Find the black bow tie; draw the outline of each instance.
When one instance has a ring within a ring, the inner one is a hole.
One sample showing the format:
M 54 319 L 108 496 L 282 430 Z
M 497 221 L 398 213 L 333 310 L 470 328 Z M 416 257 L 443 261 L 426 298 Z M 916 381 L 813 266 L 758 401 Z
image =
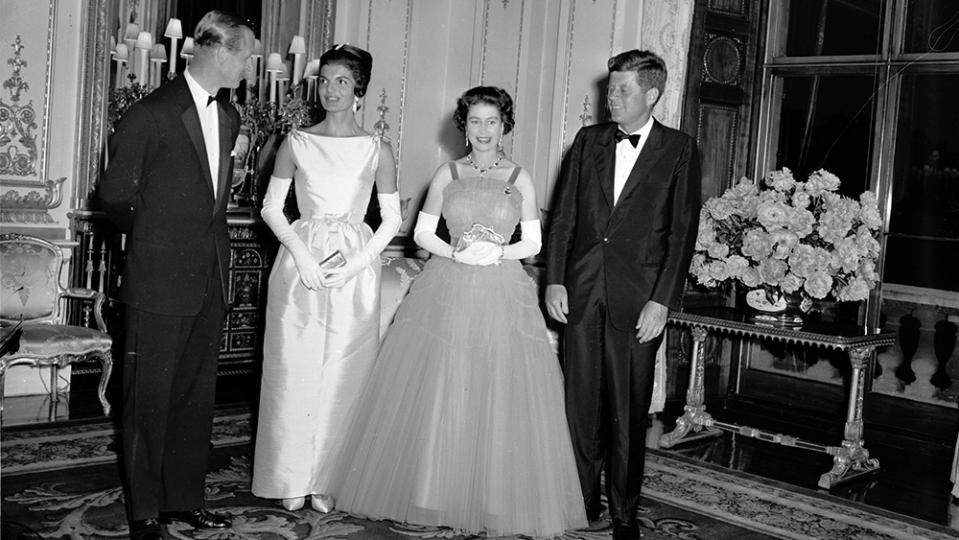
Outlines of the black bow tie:
M 627 134 L 621 130 L 617 130 L 615 137 L 617 143 L 625 139 L 628 139 L 632 146 L 636 149 L 641 136 L 638 134 Z
M 208 106 L 216 101 L 218 101 L 218 97 L 213 95 L 209 95 L 211 96 L 208 96 L 207 106 Z

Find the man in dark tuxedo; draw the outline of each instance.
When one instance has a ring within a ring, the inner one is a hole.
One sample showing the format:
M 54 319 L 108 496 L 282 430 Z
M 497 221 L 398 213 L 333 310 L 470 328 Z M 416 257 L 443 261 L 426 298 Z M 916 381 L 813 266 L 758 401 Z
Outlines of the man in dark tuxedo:
M 239 132 L 239 116 L 234 106 L 214 99 L 221 88 L 236 88 L 248 67 L 255 36 L 243 20 L 230 13 L 211 11 L 200 20 L 195 31 L 195 56 L 184 74 L 162 86 L 132 106 L 123 117 L 110 141 L 110 161 L 100 187 L 100 198 L 110 219 L 127 235 L 126 263 L 119 297 L 125 305 L 125 350 L 123 369 L 122 451 L 127 509 L 133 539 L 163 539 L 160 524 L 176 520 L 198 527 L 229 527 L 229 520 L 204 509 L 204 488 L 212 423 L 218 352 L 226 307 L 229 242 L 226 218 L 232 149 Z
M 692 137 L 664 126 L 651 117 L 651 111 L 663 93 L 667 69 L 662 59 L 649 51 L 631 50 L 610 58 L 607 100 L 612 122 L 581 128 L 569 150 L 558 185 L 547 249 L 547 311 L 553 319 L 566 324 L 563 361 L 567 414 L 588 518 L 593 528 L 601 524 L 600 475 L 605 465 L 608 502 L 615 540 L 640 537 L 636 516 L 644 468 L 647 413 L 651 399 L 655 358 L 670 309 L 678 309 L 697 231 L 701 181 L 698 152 Z

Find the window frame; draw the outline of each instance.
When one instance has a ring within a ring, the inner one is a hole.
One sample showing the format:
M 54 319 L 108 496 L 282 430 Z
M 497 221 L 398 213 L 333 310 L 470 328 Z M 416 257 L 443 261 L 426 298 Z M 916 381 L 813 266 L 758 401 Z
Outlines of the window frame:
M 768 13 L 763 61 L 761 66 L 759 111 L 754 133 L 755 149 L 752 177 L 758 180 L 768 171 L 781 166 L 775 162 L 780 134 L 780 115 L 784 80 L 789 77 L 825 75 L 874 75 L 876 79 L 876 113 L 873 125 L 873 139 L 870 148 L 870 177 L 868 189 L 876 192 L 883 221 L 880 240 L 881 250 L 877 271 L 884 280 L 892 201 L 896 135 L 899 124 L 899 100 L 903 78 L 910 75 L 928 73 L 959 74 L 959 52 L 927 53 L 901 53 L 905 40 L 908 0 L 883 0 L 880 53 L 874 55 L 786 56 L 790 2 L 805 0 L 767 0 Z M 864 319 L 867 328 L 876 328 L 879 324 L 882 299 L 881 290 L 885 283 L 873 289 L 865 302 Z

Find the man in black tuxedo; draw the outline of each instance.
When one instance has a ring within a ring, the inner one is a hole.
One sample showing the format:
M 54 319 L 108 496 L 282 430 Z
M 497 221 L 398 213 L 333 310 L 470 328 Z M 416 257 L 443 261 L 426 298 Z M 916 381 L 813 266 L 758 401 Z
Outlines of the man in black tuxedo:
M 640 537 L 636 516 L 644 468 L 647 415 L 652 393 L 655 356 L 661 341 L 669 309 L 678 309 L 697 231 L 701 181 L 698 152 L 692 137 L 664 126 L 651 117 L 651 111 L 663 93 L 666 77 L 666 63 L 652 52 L 631 50 L 610 58 L 607 100 L 612 122 L 581 128 L 568 152 L 559 183 L 548 240 L 546 305 L 551 318 L 566 324 L 563 362 L 566 392 L 566 409 L 590 526 L 600 523 L 600 475 L 605 465 L 609 508 L 615 540 Z
M 226 212 L 232 167 L 231 152 L 239 132 L 239 115 L 233 106 L 213 99 L 221 88 L 236 88 L 248 67 L 255 35 L 242 19 L 230 13 L 211 11 L 200 20 L 195 31 L 195 56 L 184 74 L 162 86 L 132 106 L 123 117 L 110 141 L 110 161 L 100 187 L 100 198 L 111 220 L 127 235 L 126 264 L 119 296 L 126 307 L 122 431 L 125 495 L 133 538 L 162 539 L 161 524 L 176 520 L 198 527 L 227 528 L 229 520 L 204 509 L 204 488 L 212 423 L 218 352 L 227 303 L 227 272 L 230 254 Z

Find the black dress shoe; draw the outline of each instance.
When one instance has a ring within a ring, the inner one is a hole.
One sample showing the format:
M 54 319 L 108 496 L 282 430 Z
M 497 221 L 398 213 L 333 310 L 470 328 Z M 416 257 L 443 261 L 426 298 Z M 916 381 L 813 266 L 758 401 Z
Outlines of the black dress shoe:
M 130 538 L 133 540 L 163 540 L 164 538 L 160 524 L 157 519 L 150 519 L 130 522 Z
M 203 508 L 190 511 L 176 512 L 160 512 L 159 521 L 164 524 L 168 524 L 172 521 L 176 520 L 189 525 L 195 528 L 225 528 L 230 526 L 231 522 L 228 518 L 222 516 L 211 512 Z
M 613 519 L 612 529 L 613 527 L 613 532 L 612 536 L 613 540 L 637 540 L 643 537 L 643 535 L 635 521 L 629 522 L 625 522 Z

